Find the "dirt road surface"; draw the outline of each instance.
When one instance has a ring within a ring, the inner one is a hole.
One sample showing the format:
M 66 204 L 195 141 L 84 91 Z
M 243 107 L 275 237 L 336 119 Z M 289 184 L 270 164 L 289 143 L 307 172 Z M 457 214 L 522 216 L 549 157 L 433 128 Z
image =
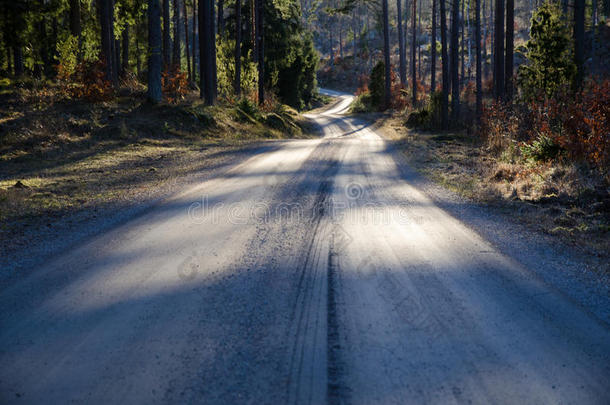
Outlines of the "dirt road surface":
M 310 116 L 325 130 L 320 139 L 287 141 L 277 149 L 254 155 L 219 175 L 175 195 L 139 217 L 61 254 L 0 291 L 0 403 L 43 403 L 370 404 L 437 403 L 610 404 L 610 330 L 604 322 L 542 279 L 537 271 L 500 250 L 479 233 L 442 208 L 412 182 L 391 146 L 365 123 L 343 114 L 353 98 L 337 93 L 338 101 L 322 112 Z

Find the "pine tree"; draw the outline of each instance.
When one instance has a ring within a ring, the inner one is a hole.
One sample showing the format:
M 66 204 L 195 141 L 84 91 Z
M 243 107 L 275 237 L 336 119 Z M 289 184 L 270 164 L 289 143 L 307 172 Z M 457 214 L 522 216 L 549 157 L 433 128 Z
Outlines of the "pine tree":
M 505 77 L 504 68 L 505 64 L 504 55 L 504 0 L 495 0 L 495 15 L 494 34 L 495 34 L 494 43 L 494 95 L 496 99 L 502 99 L 504 95 L 504 81 Z
M 173 0 L 174 8 L 174 38 L 172 58 L 172 65 L 173 69 L 180 70 L 181 64 L 181 47 L 182 27 L 181 23 L 180 0 Z
M 147 98 L 154 103 L 160 102 L 162 97 L 161 80 L 161 65 L 162 61 L 161 52 L 161 36 L 160 7 L 159 0 L 148 0 L 148 88 Z
M 190 51 L 189 47 L 190 43 L 189 38 L 188 13 L 186 0 L 183 0 L 184 23 L 185 35 L 184 34 L 185 40 L 185 46 L 186 56 L 187 68 L 188 80 L 190 84 L 192 81 L 192 76 L 190 60 Z
M 222 0 L 218 0 L 217 7 L 218 12 L 217 15 L 218 16 L 217 29 L 218 35 L 222 36 L 224 33 L 224 1 Z
M 441 109 L 441 123 L 444 130 L 448 129 L 448 106 L 449 84 L 449 69 L 448 62 L 449 64 L 447 45 L 447 30 L 445 0 L 439 0 L 440 4 L 440 14 L 441 36 L 441 41 L 442 73 L 442 86 Z
M 584 40 L 585 22 L 585 0 L 574 0 L 574 60 L 576 67 L 576 74 L 574 82 L 574 85 L 576 89 L 580 88 L 584 77 L 584 61 L 585 55 L 584 46 L 585 38 Z
M 514 0 L 506 0 L 506 27 L 505 72 L 505 95 L 508 100 L 512 99 L 513 93 L 513 68 L 514 62 L 513 58 L 514 48 Z
M 535 11 L 531 21 L 530 38 L 525 46 L 525 55 L 527 62 L 519 67 L 518 75 L 521 92 L 526 100 L 534 99 L 541 95 L 551 97 L 562 87 L 572 82 L 576 73 L 576 68 L 573 57 L 573 43 L 569 30 L 566 26 L 561 7 L 552 1 L 548 1 Z
M 451 96 L 451 117 L 454 124 L 459 120 L 459 110 L 460 106 L 459 95 L 460 90 L 459 75 L 459 35 L 458 37 L 459 29 L 459 0 L 453 0 L 452 9 L 451 34 L 451 62 L 450 60 L 451 68 L 451 89 L 452 87 Z
M 399 76 L 401 85 L 404 87 L 407 85 L 406 70 L 405 50 L 404 45 L 404 34 L 402 22 L 402 0 L 396 0 L 397 12 L 397 21 L 399 49 Z
M 170 0 L 163 0 L 163 70 L 169 70 L 170 58 L 170 10 Z
M 431 32 L 431 87 L 430 91 L 432 94 L 435 90 L 436 82 L 436 38 L 437 37 L 436 28 L 437 0 L 432 0 L 432 8 L 431 25 L 432 23 Z
M 72 36 L 78 38 L 78 45 L 79 51 L 77 55 L 78 60 L 80 61 L 82 56 L 81 53 L 82 44 L 81 31 L 81 15 L 80 0 L 70 0 L 70 31 Z
M 261 106 L 264 102 L 265 96 L 264 79 L 265 75 L 264 42 L 264 4 L 263 0 L 256 0 L 256 44 L 258 68 L 258 101 Z
M 481 0 L 475 0 L 475 35 L 476 71 L 475 75 L 476 87 L 476 118 L 477 122 L 479 121 L 481 116 L 482 110 L 482 72 L 481 49 L 481 23 L 480 18 L 481 14 L 480 5 Z
M 385 84 L 384 107 L 389 109 L 391 102 L 391 92 L 390 55 L 389 32 L 388 0 L 382 0 L 383 25 L 384 55 L 385 77 Z
M 416 64 L 417 30 L 416 22 L 417 12 L 417 0 L 412 0 L 412 32 L 411 55 L 411 74 L 412 96 L 412 105 L 416 107 L 417 101 L 417 77 Z
M 201 54 L 200 55 L 200 86 L 201 96 L 207 105 L 213 105 L 216 101 L 217 90 L 216 79 L 216 63 L 215 40 L 214 13 L 214 5 L 213 0 L 199 0 L 199 37 Z
M 241 31 L 242 27 L 241 18 L 241 0 L 236 0 L 235 9 L 236 26 L 235 33 L 235 78 L 234 89 L 236 96 L 240 97 L 241 91 Z
M 116 48 L 114 36 L 114 30 L 113 17 L 114 9 L 112 0 L 100 0 L 99 5 L 99 12 L 101 31 L 101 39 L 102 57 L 106 66 L 106 77 L 116 88 L 118 85 L 118 77 L 116 69 L 115 52 Z

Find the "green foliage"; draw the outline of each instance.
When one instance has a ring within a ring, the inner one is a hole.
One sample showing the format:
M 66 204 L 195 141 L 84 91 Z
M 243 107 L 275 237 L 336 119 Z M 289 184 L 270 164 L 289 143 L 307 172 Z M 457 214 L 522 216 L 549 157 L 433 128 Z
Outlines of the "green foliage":
M 235 108 L 237 115 L 240 120 L 254 123 L 254 122 L 262 120 L 262 115 L 258 105 L 254 102 L 248 98 L 244 97 L 237 104 Z
M 239 121 L 254 124 L 263 124 L 268 127 L 293 135 L 301 134 L 302 130 L 296 122 L 298 116 L 298 112 L 286 105 L 278 102 L 272 99 L 264 106 L 260 106 L 248 98 L 244 97 L 236 104 L 235 109 L 236 116 Z
M 436 51 L 437 55 L 440 55 L 442 52 L 442 45 L 440 41 L 436 41 L 435 43 L 436 47 Z M 425 45 L 425 50 L 427 53 L 431 53 L 432 45 L 433 44 L 428 43 L 426 44 Z
M 217 69 L 218 91 L 220 95 L 229 98 L 234 96 L 235 66 L 235 40 L 226 36 L 217 38 Z M 247 95 L 256 93 L 257 83 L 257 65 L 252 61 L 251 54 L 249 50 L 246 55 L 242 56 L 241 61 L 241 70 L 240 79 L 242 92 Z
M 280 103 L 276 103 L 273 109 L 265 115 L 264 121 L 267 126 L 294 135 L 301 133 L 301 128 L 295 123 L 298 113 L 292 108 Z
M 369 112 L 373 110 L 372 99 L 371 95 L 368 91 L 357 96 L 351 105 L 350 110 L 353 113 L 364 113 Z
M 301 109 L 309 105 L 316 93 L 316 71 L 319 58 L 315 50 L 311 36 L 303 28 L 299 3 L 293 0 L 277 0 L 265 4 L 265 63 L 265 84 L 268 88 L 275 89 L 282 102 L 296 108 Z
M 524 100 L 530 100 L 542 95 L 552 97 L 559 88 L 571 83 L 576 73 L 576 67 L 573 61 L 573 47 L 569 27 L 566 22 L 559 5 L 552 0 L 548 0 L 534 12 L 531 22 L 530 38 L 526 44 L 524 53 L 528 62 L 519 68 L 519 82 Z
M 378 110 L 382 110 L 384 106 L 385 86 L 385 66 L 383 61 L 379 61 L 373 68 L 370 77 L 370 81 L 369 86 L 371 98 L 371 105 Z
M 99 34 L 96 29 L 92 24 L 87 24 L 84 28 L 81 34 L 82 39 L 82 47 L 81 51 L 83 60 L 89 62 L 93 62 L 98 59 L 99 53 L 100 51 Z
M 58 41 L 57 46 L 57 54 L 56 58 L 62 71 L 62 74 L 68 77 L 74 74 L 77 66 L 78 60 L 78 38 L 68 34 L 64 40 Z
M 430 114 L 428 110 L 424 108 L 411 112 L 408 116 L 405 122 L 405 126 L 409 128 L 420 128 L 426 126 L 428 123 L 430 118 Z
M 429 101 L 427 107 L 429 114 L 429 126 L 433 129 L 437 129 L 441 127 L 442 102 L 442 91 L 434 91 L 430 96 Z
M 442 92 L 438 91 L 439 92 L 433 92 L 430 96 L 427 105 L 423 108 L 410 112 L 405 121 L 405 126 L 411 128 L 430 129 L 428 130 L 440 129 L 441 125 Z
M 540 135 L 530 144 L 524 144 L 520 146 L 520 150 L 523 157 L 528 160 L 535 161 L 550 161 L 555 159 L 561 154 L 563 150 L 560 145 L 555 142 L 551 137 L 544 135 Z

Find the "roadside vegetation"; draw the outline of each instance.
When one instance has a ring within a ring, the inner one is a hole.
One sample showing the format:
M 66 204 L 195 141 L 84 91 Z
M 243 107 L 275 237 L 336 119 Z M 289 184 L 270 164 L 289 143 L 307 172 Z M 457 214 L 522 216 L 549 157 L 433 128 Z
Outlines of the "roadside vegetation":
M 170 177 L 172 162 L 199 161 L 211 150 L 269 139 L 309 136 L 311 129 L 298 113 L 325 102 L 317 93 L 317 84 L 356 92 L 352 112 L 382 117 L 398 128 L 407 155 L 423 147 L 416 157 L 427 162 L 423 168 L 447 184 L 474 195 L 486 195 L 485 200 L 546 207 L 535 215 L 548 215 L 548 232 L 584 239 L 608 239 L 610 140 L 609 108 L 610 31 L 608 2 L 570 0 L 537 2 L 505 0 L 336 1 L 102 0 L 91 2 L 61 0 L 48 2 L 0 2 L 0 218 L 10 240 L 24 218 L 38 218 L 112 199 L 117 187 L 127 192 Z
M 430 81 L 418 80 L 415 88 L 402 84 L 393 65 L 390 74 L 391 98 L 387 102 L 384 60 L 377 61 L 369 76 L 362 78 L 351 111 L 378 121 L 385 133 L 399 143 L 412 164 L 429 177 L 467 197 L 502 208 L 508 215 L 522 220 L 547 233 L 556 235 L 588 249 L 591 253 L 606 256 L 610 249 L 610 76 L 603 60 L 594 65 L 596 58 L 589 58 L 586 64 L 576 54 L 586 50 L 589 55 L 609 54 L 610 28 L 605 21 L 581 36 L 598 40 L 583 51 L 571 24 L 566 24 L 567 17 L 559 4 L 548 0 L 533 11 L 529 31 L 518 39 L 519 63 L 514 66 L 514 76 L 508 76 L 500 89 L 493 71 L 487 76 L 479 69 L 480 86 L 477 92 L 476 80 L 460 79 L 459 92 L 447 94 L 448 86 L 443 90 L 442 82 L 431 92 Z
M 123 208 L 161 196 L 179 186 L 184 178 L 206 167 L 217 165 L 223 156 L 229 156 L 242 148 L 268 140 L 314 136 L 316 129 L 295 110 L 275 100 L 262 106 L 246 98 L 234 103 L 226 102 L 207 107 L 192 91 L 183 95 L 179 102 L 153 105 L 147 102 L 142 86 L 122 87 L 119 94 L 105 101 L 95 102 L 69 100 L 58 85 L 29 80 L 10 82 L 5 78 L 0 88 L 0 173 L 0 242 L 4 251 L 24 245 L 42 227 L 53 229 L 54 224 L 71 217 L 94 217 L 119 206 Z
M 187 177 L 222 164 L 223 160 L 263 141 L 312 136 L 316 130 L 299 112 L 319 106 L 325 100 L 318 95 L 316 77 L 318 57 L 310 34 L 304 29 L 301 11 L 294 0 L 269 2 L 168 0 L 101 0 L 93 2 L 60 0 L 49 2 L 0 2 L 0 243 L 3 257 L 7 250 L 27 246 L 31 238 L 72 218 L 80 221 L 151 201 L 183 183 Z

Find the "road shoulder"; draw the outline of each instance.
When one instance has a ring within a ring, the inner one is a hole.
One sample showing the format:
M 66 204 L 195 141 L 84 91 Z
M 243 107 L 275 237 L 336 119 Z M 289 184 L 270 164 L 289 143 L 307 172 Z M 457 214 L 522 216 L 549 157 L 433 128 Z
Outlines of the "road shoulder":
M 451 190 L 421 173 L 408 156 L 394 134 L 389 133 L 388 126 L 378 121 L 376 125 L 376 132 L 392 145 L 393 156 L 405 180 L 424 192 L 433 200 L 435 204 L 468 226 L 488 241 L 499 251 L 516 261 L 544 282 L 581 307 L 607 326 L 610 326 L 610 266 L 603 256 L 597 256 L 576 245 L 571 245 L 553 235 L 546 234 L 535 229 L 530 225 L 512 217 L 510 212 L 506 208 L 478 203 Z

